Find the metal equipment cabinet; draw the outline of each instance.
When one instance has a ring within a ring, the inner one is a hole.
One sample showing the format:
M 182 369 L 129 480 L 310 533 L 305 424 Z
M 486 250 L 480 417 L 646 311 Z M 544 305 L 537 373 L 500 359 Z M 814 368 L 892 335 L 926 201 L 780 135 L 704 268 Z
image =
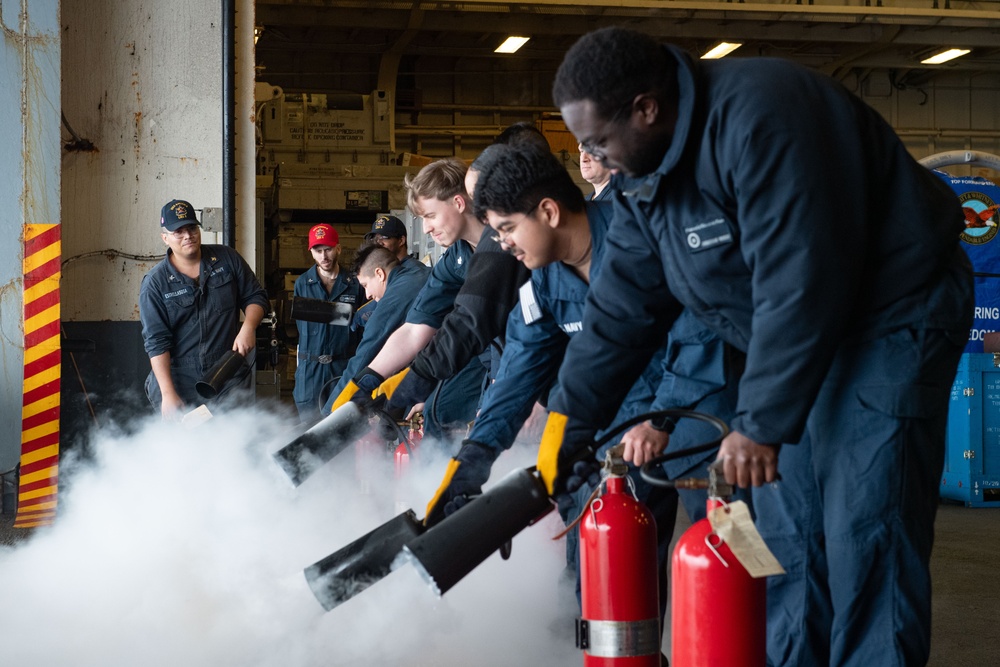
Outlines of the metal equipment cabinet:
M 950 396 L 946 445 L 946 456 L 940 489 L 941 497 L 960 501 L 971 507 L 1000 507 L 1000 353 L 967 353 L 962 356 Z

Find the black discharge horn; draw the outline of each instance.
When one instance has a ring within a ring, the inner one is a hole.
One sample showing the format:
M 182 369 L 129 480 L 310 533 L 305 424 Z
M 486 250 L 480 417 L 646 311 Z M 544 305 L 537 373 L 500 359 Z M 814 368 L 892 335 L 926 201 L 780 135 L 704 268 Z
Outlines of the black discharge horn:
M 511 472 L 490 489 L 445 519 L 403 546 L 400 558 L 414 566 L 436 594 L 442 595 L 525 528 L 534 523 L 550 512 L 554 506 L 550 500 L 542 480 L 533 469 L 518 469 Z
M 230 349 L 215 364 L 196 384 L 196 390 L 201 397 L 208 399 L 216 397 L 226 383 L 242 370 L 246 368 L 246 363 L 244 358 L 240 353 Z
M 412 510 L 407 510 L 353 542 L 310 566 L 304 570 L 305 577 L 315 596 L 325 610 L 329 611 L 363 591 L 389 574 L 394 560 L 404 545 L 423 533 L 425 529 Z
M 315 471 L 369 431 L 370 425 L 368 416 L 358 405 L 349 401 L 313 426 L 287 445 L 273 454 L 276 461 L 287 474 L 295 486 L 299 485 Z

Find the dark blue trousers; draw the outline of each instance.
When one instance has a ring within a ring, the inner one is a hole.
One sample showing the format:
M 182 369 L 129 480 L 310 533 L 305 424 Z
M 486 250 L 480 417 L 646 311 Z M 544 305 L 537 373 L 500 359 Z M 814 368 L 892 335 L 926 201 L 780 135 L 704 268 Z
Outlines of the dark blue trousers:
M 781 481 L 755 489 L 753 497 L 759 531 L 788 574 L 768 579 L 768 665 L 906 666 L 925 665 L 929 654 L 931 609 L 930 559 L 940 477 L 943 465 L 945 430 L 950 390 L 967 332 L 906 328 L 872 340 L 842 344 L 812 409 L 802 442 L 782 447 L 779 457 Z

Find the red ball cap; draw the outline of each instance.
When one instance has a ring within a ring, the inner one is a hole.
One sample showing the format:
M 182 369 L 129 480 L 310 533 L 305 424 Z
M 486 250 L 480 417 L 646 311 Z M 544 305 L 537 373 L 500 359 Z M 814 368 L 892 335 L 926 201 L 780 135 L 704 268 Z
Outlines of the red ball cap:
M 339 236 L 337 231 L 330 225 L 325 223 L 321 223 L 311 228 L 309 234 L 309 239 L 308 248 L 311 249 L 315 246 L 320 245 L 324 245 L 334 247 L 339 244 Z

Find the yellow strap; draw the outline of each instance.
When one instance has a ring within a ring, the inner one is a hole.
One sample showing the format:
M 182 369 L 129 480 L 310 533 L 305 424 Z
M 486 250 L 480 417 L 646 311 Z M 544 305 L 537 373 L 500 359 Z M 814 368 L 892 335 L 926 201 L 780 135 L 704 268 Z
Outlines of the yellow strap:
M 408 367 L 398 373 L 388 378 L 373 392 L 372 397 L 374 399 L 381 395 L 385 396 L 387 400 L 392 398 L 393 394 L 411 369 Z
M 543 480 L 550 495 L 555 494 L 555 481 L 558 474 L 558 455 L 563 444 L 568 416 L 555 412 L 550 412 L 543 433 L 540 444 L 537 461 L 537 469 Z
M 445 491 L 450 484 L 454 476 L 461 464 L 461 462 L 452 457 L 447 467 L 445 475 L 441 484 L 428 504 L 425 513 L 425 522 L 437 505 Z
M 360 388 L 353 381 L 349 381 L 348 383 L 333 403 L 331 412 L 335 412 L 339 408 L 351 400 L 351 399 Z

